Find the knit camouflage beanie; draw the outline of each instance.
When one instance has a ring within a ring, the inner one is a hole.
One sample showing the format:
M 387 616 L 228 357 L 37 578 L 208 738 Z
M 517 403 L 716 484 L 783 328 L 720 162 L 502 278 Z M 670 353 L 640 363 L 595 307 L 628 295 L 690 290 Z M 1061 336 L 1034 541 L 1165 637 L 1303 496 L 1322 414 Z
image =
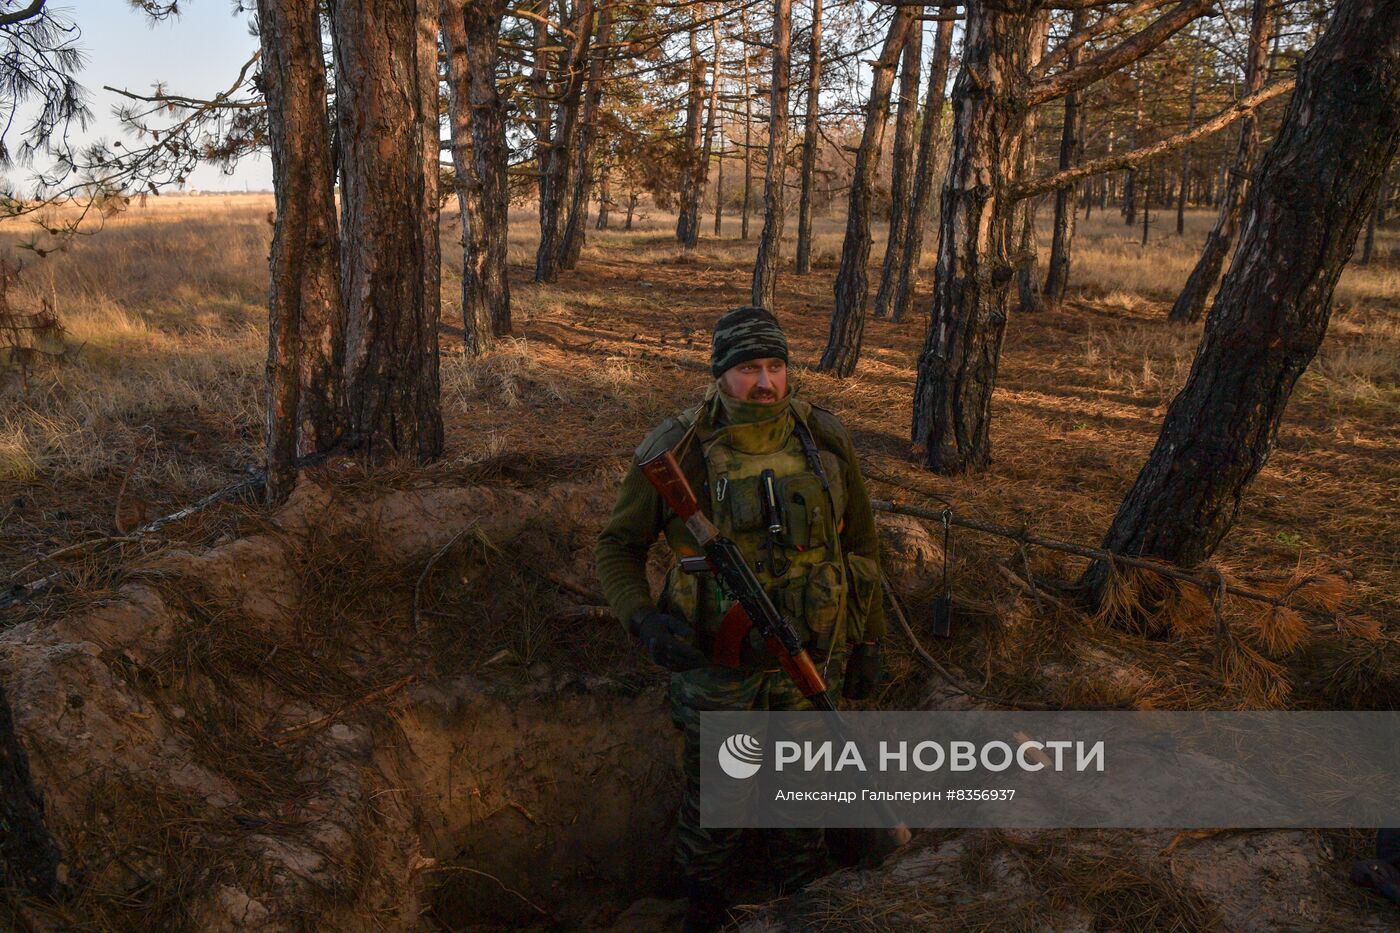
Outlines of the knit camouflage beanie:
M 718 378 L 731 367 L 750 360 L 765 358 L 781 358 L 784 362 L 788 362 L 788 346 L 786 338 L 775 316 L 765 308 L 747 306 L 729 310 L 718 319 L 714 330 L 711 363 L 713 377 Z

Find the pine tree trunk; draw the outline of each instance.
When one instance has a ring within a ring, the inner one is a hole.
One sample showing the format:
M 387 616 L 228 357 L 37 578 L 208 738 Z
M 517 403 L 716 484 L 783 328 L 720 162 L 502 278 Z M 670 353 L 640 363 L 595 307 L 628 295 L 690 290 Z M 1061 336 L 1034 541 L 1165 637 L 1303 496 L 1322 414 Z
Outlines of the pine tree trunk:
M 465 353 L 475 356 L 489 348 L 497 337 L 508 334 L 511 328 L 507 257 L 508 221 L 507 153 L 504 104 L 496 89 L 497 40 L 506 3 L 502 0 L 442 0 L 441 27 L 446 54 L 451 150 L 463 228 L 462 310 Z
M 347 310 L 345 369 L 349 444 L 375 462 L 401 456 L 422 462 L 438 457 L 444 444 L 439 392 L 438 326 L 440 313 L 437 180 L 438 146 L 437 4 L 426 0 L 385 2 L 338 0 L 334 8 L 333 30 L 337 79 L 337 114 L 345 164 L 345 188 L 342 194 L 342 288 Z
M 543 185 L 545 196 L 541 212 L 541 236 L 537 251 L 534 280 L 538 283 L 556 283 L 563 262 L 561 227 L 564 195 L 568 187 L 568 176 L 579 134 L 579 118 L 582 100 L 584 67 L 589 55 L 596 11 L 592 0 L 580 0 L 576 19 L 573 25 L 574 36 L 567 65 L 567 77 L 561 99 L 559 124 L 549 152 Z
M 1148 244 L 1150 219 L 1150 206 L 1151 192 L 1150 188 L 1151 178 L 1151 162 L 1144 167 L 1145 179 L 1142 188 L 1142 232 L 1141 245 L 1145 248 Z
M 684 245 L 690 249 L 698 245 L 700 225 L 700 210 L 707 181 L 713 145 L 718 96 L 721 46 L 717 19 L 712 24 L 713 60 L 710 71 L 712 76 L 703 131 L 703 137 L 698 158 L 693 168 L 693 177 L 691 186 L 692 196 L 687 208 L 686 234 Z
M 723 125 L 720 129 L 720 147 L 716 163 L 716 185 L 713 220 L 713 235 L 717 238 L 721 237 L 722 227 L 722 210 L 724 194 L 724 166 L 725 156 L 724 147 L 725 139 Z
M 1058 307 L 1063 304 L 1068 287 L 1076 213 L 1076 185 L 1070 184 L 1056 191 L 1055 198 L 1052 243 L 1043 299 L 1050 307 Z M 1068 93 L 1065 99 L 1058 164 L 1060 170 L 1071 168 L 1080 160 L 1083 145 L 1082 130 L 1083 117 L 1079 91 Z M 1083 10 L 1074 10 L 1068 29 L 1071 36 L 1083 27 L 1085 16 Z M 1078 64 L 1080 53 L 1076 50 L 1066 56 L 1066 68 L 1072 68 Z
M 895 135 L 892 152 L 891 201 L 887 242 L 872 314 L 879 318 L 889 318 L 892 314 L 899 272 L 906 251 L 910 227 L 914 221 L 913 210 L 914 135 L 919 105 L 919 91 L 922 68 L 923 22 L 916 21 L 910 30 L 905 46 L 901 65 Z
M 1010 220 L 1014 212 L 1005 194 L 1020 160 L 1025 114 L 1017 102 L 1024 89 L 1033 18 L 988 4 L 968 5 L 963 61 L 953 92 L 953 135 L 941 200 L 939 251 L 931 323 L 919 363 L 915 390 L 912 439 L 929 467 L 941 473 L 955 473 L 985 468 L 991 462 L 990 407 L 1015 273 L 1010 254 Z
M 612 204 L 610 182 L 610 163 L 605 162 L 602 167 L 599 182 L 599 203 L 595 229 L 600 230 L 609 229 L 610 211 Z
M 62 886 L 59 874 L 64 859 L 45 822 L 43 798 L 33 783 L 27 755 L 16 732 L 10 704 L 4 690 L 0 687 L 0 883 L 31 896 L 46 897 L 58 894 Z
M 1199 32 L 1205 27 L 1198 25 L 1198 33 L 1193 49 L 1192 75 L 1188 103 L 1187 132 L 1194 128 L 1198 100 L 1198 92 L 1203 43 Z M 1184 218 L 1190 174 L 1192 147 L 1188 145 L 1183 147 L 1180 177 L 1181 183 L 1177 198 L 1177 216 L 1176 223 L 1178 236 L 1184 236 Z
M 567 220 L 563 234 L 562 255 L 562 267 L 568 271 L 577 267 L 586 238 L 587 214 L 592 192 L 594 174 L 593 155 L 598 117 L 603 89 L 605 64 L 610 55 L 613 7 L 606 4 L 598 16 L 598 40 L 602 48 L 596 50 L 590 61 L 587 90 L 573 173 L 574 178 Z
M 772 309 L 775 296 L 784 220 L 783 190 L 785 179 L 789 116 L 791 16 L 792 0 L 774 0 L 774 31 L 772 47 L 772 70 L 768 149 L 764 189 L 764 225 L 760 237 L 752 282 L 751 301 L 756 306 Z
M 533 46 L 530 84 L 535 110 L 534 120 L 536 184 L 541 230 L 543 230 L 545 204 L 547 199 L 546 184 L 546 171 L 553 132 L 553 108 L 549 93 L 551 62 L 551 53 L 547 51 L 550 41 L 545 20 L 550 18 L 549 0 L 538 0 L 532 11 L 540 18 L 533 19 Z
M 742 69 L 743 73 L 744 125 L 744 172 L 743 195 L 741 214 L 741 240 L 748 241 L 750 234 L 750 217 L 752 202 L 753 174 L 752 143 L 752 88 L 750 68 L 749 41 L 746 18 L 747 4 L 740 7 L 740 19 L 743 49 Z
M 939 21 L 925 100 L 915 171 L 910 224 L 904 250 L 900 259 L 898 276 L 891 316 L 893 322 L 901 322 L 913 307 L 916 295 L 916 282 L 923 249 L 923 238 L 936 181 L 935 167 L 938 132 L 944 107 L 946 85 L 950 59 L 954 22 L 950 17 Z M 956 7 L 946 6 L 938 8 L 944 15 L 951 14 Z
M 698 215 L 698 194 L 697 187 L 699 154 L 702 130 L 702 117 L 705 65 L 699 54 L 697 27 L 699 15 L 697 5 L 691 4 L 690 11 L 689 48 L 690 56 L 690 76 L 684 134 L 685 149 L 682 160 L 681 183 L 676 231 L 676 239 L 688 247 L 695 245 L 699 235 L 692 236 L 692 228 Z
M 1035 313 L 1044 309 L 1039 268 L 1038 243 L 1035 226 L 1041 198 L 1033 197 L 1022 201 L 1016 206 L 1020 224 L 1017 265 L 1017 311 L 1025 313 Z M 1022 148 L 1020 177 L 1028 179 L 1035 173 L 1037 111 L 1033 110 L 1027 115 L 1023 132 L 1026 141 Z M 1042 12 L 1035 16 L 1029 65 L 1033 68 L 1043 56 L 1048 35 L 1049 19 L 1048 13 Z
M 917 25 L 911 6 L 899 6 L 894 14 L 879 59 L 874 63 L 870 96 L 867 106 L 864 130 L 856 156 L 850 187 L 847 220 L 840 267 L 834 285 L 835 301 L 827 344 L 817 368 L 848 378 L 854 371 L 861 349 L 868 291 L 868 265 L 871 243 L 870 220 L 872 191 L 879 166 L 895 71 L 903 48 Z
M 1136 225 L 1138 199 L 1142 196 L 1136 167 L 1127 169 L 1125 178 L 1123 213 L 1125 225 L 1131 228 Z M 1142 128 L 1144 112 L 1143 105 L 1143 82 L 1140 69 L 1135 69 L 1137 73 L 1135 79 L 1135 113 L 1131 148 L 1139 148 L 1142 144 Z
M 442 86 L 439 64 L 440 13 L 438 0 L 414 0 L 414 17 L 416 26 L 415 65 L 417 88 L 418 149 L 421 184 L 421 208 L 417 218 L 417 236 L 421 261 L 421 326 L 414 333 L 413 352 L 404 355 L 409 360 L 421 351 L 423 362 L 413 412 L 418 419 L 415 429 L 414 455 L 420 463 L 437 459 L 444 452 L 445 436 L 441 407 L 439 330 L 441 321 L 442 258 L 440 237 L 441 229 L 441 154 Z
M 1384 185 L 1382 185 L 1378 192 L 1376 204 L 1370 212 L 1368 217 L 1361 256 L 1357 264 L 1361 266 L 1370 266 L 1373 257 L 1377 219 L 1380 208 L 1381 199 L 1380 195 L 1384 193 Z
M 340 440 L 345 424 L 343 385 L 344 308 L 340 291 L 339 234 L 334 193 L 335 175 L 319 17 L 315 0 L 260 0 L 258 7 L 262 56 L 262 85 L 267 103 L 276 203 L 276 219 L 270 257 L 266 495 L 269 502 L 281 502 L 294 486 L 298 459 L 328 451 Z
M 1021 208 L 1021 230 L 1018 244 L 1017 283 L 1018 299 L 1015 310 L 1024 313 L 1036 313 L 1044 310 L 1045 306 L 1042 294 L 1038 260 L 1039 259 L 1036 226 L 1040 198 L 1029 198 Z
M 1194 322 L 1200 319 L 1211 291 L 1218 280 L 1236 234 L 1246 190 L 1246 178 L 1254 161 L 1258 145 L 1258 119 L 1252 112 L 1240 120 L 1240 136 L 1233 164 L 1224 187 L 1217 219 L 1208 235 L 1200 257 L 1169 314 L 1169 319 L 1178 322 Z M 1270 0 L 1254 0 L 1243 96 L 1253 94 L 1263 85 L 1271 14 Z
M 1234 522 L 1251 481 L 1269 459 L 1292 388 L 1317 351 L 1327 328 L 1334 289 L 1400 139 L 1400 5 L 1388 0 L 1340 0 L 1330 26 L 1301 65 L 1297 86 L 1275 141 L 1260 162 L 1257 180 L 1249 192 L 1242 239 L 1214 302 L 1188 380 L 1170 406 L 1154 450 L 1119 509 L 1103 546 L 1118 553 L 1147 556 L 1190 567 L 1210 557 Z M 1096 563 L 1085 578 L 1101 596 L 1108 568 Z
M 796 250 L 795 272 L 800 276 L 811 272 L 811 252 L 813 215 L 812 196 L 818 141 L 820 103 L 822 0 L 812 0 L 812 20 L 809 53 L 809 75 L 801 166 L 798 236 Z

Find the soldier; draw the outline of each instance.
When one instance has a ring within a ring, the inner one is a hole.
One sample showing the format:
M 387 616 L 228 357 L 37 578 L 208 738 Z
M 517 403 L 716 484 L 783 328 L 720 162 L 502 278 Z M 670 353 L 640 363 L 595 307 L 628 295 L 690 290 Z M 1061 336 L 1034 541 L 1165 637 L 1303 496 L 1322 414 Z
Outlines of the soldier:
M 778 608 L 791 618 L 819 669 L 844 674 L 842 692 L 849 699 L 866 698 L 880 673 L 879 640 L 885 631 L 876 532 L 870 504 L 848 432 L 833 413 L 797 398 L 788 385 L 788 343 L 776 318 L 763 308 L 743 307 L 726 312 L 715 325 L 711 361 L 714 381 L 697 408 L 665 420 L 642 441 L 596 549 L 597 574 L 613 610 L 659 665 L 672 671 L 670 694 L 673 720 L 684 733 L 685 786 L 677 828 L 677 861 L 689 900 L 685 931 L 718 930 L 726 918 L 725 869 L 739 842 L 740 830 L 701 828 L 699 821 L 699 714 L 701 710 L 800 710 L 813 708 L 754 636 L 744 647 L 737 670 L 710 661 L 715 635 L 729 603 L 710 574 L 686 575 L 672 565 L 658 601 L 653 601 L 645 572 L 648 550 L 661 532 L 677 557 L 701 553 L 697 543 L 636 466 L 671 448 L 707 516 L 735 541 Z M 828 861 L 821 829 L 773 832 L 768 846 L 780 889 L 790 893 L 824 872 Z M 820 460 L 822 477 L 811 466 L 813 453 Z

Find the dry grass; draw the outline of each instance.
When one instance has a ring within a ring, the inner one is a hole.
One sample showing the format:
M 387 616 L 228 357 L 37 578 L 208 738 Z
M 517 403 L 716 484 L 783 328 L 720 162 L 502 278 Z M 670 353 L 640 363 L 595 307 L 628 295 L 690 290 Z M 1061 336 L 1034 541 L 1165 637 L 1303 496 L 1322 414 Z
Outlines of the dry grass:
M 1153 213 L 1147 248 L 1141 245 L 1141 224 L 1131 228 L 1124 225 L 1119 214 L 1111 207 L 1106 213 L 1095 211 L 1088 221 L 1080 219 L 1074 253 L 1075 273 L 1084 282 L 1104 291 L 1117 291 L 1171 303 L 1195 265 L 1201 245 L 1215 218 L 1215 213 L 1201 208 L 1187 211 L 1183 237 L 1175 233 L 1175 214 Z M 1400 231 L 1381 229 L 1377 233 L 1375 260 L 1369 267 L 1350 265 L 1339 282 L 1336 298 L 1339 308 L 1374 306 L 1393 308 L 1400 295 Z M 1048 229 L 1044 225 L 1048 219 L 1049 210 L 1041 211 L 1043 249 L 1048 245 Z
M 118 521 L 118 490 L 125 486 L 120 506 L 122 527 L 133 527 L 229 483 L 259 456 L 262 360 L 265 355 L 267 200 L 258 198 L 154 199 L 111 220 L 100 235 L 82 238 L 66 251 L 41 259 L 20 253 L 26 264 L 16 303 L 32 306 L 49 299 L 67 330 L 72 361 L 33 373 L 26 389 L 16 373 L 0 370 L 0 517 L 5 532 L 0 548 L 0 568 L 12 567 L 58 545 L 94 535 L 111 533 Z M 13 222 L 0 230 L 7 252 L 24 230 Z

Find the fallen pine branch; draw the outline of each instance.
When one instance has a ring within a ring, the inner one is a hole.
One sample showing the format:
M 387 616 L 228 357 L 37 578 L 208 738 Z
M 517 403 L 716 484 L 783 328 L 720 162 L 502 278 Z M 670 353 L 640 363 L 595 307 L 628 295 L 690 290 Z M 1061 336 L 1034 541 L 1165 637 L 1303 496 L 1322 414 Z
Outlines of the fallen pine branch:
M 264 483 L 262 471 L 256 471 L 253 476 L 210 494 L 191 505 L 141 526 L 124 536 L 90 540 L 61 548 L 21 568 L 21 572 L 39 562 L 84 548 L 104 544 L 137 542 L 170 524 L 193 515 L 218 502 L 244 493 L 261 489 Z M 25 584 L 14 585 L 0 597 L 0 611 L 24 603 L 51 587 L 62 578 L 64 571 L 58 570 L 48 575 Z
M 467 531 L 471 530 L 474 524 L 459 531 L 431 557 L 416 580 L 413 592 L 411 627 L 414 632 L 418 631 L 420 624 L 420 594 L 422 586 L 434 566 Z
M 103 544 L 133 542 L 140 539 L 132 535 L 122 535 L 120 536 L 103 536 L 74 543 L 42 555 L 24 565 L 12 573 L 10 579 L 13 580 L 30 569 L 42 563 L 95 546 Z
M 272 744 L 279 747 L 330 725 L 346 715 L 379 700 L 388 698 L 416 681 L 419 676 L 415 672 L 342 706 L 331 712 L 312 720 L 284 728 Z

